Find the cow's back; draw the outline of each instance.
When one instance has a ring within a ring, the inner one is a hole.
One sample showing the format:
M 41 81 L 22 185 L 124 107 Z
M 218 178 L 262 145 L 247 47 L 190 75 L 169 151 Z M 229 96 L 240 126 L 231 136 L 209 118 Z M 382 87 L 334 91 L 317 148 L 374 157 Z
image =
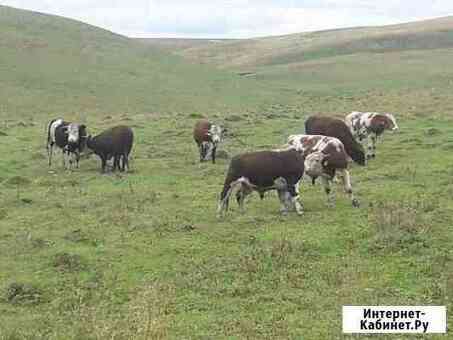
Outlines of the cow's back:
M 255 185 L 264 187 L 273 185 L 273 181 L 279 177 L 301 177 L 303 173 L 304 159 L 296 150 L 289 150 L 287 151 L 261 151 L 242 154 L 234 157 L 231 162 L 231 166 L 239 176 L 242 176 L 247 178 Z

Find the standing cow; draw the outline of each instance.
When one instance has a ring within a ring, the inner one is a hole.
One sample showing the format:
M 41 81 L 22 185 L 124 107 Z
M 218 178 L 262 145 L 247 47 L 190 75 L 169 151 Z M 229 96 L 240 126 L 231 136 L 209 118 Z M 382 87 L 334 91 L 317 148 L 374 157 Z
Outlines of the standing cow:
M 376 153 L 376 146 L 377 138 L 386 130 L 397 131 L 399 128 L 394 117 L 391 113 L 363 112 L 353 112 L 345 117 L 345 122 L 354 137 L 364 144 L 367 144 L 367 159 L 374 158 Z M 370 137 L 370 141 L 368 141 L 368 137 Z
M 49 166 L 51 166 L 54 145 L 55 145 L 62 150 L 63 158 L 63 167 L 67 168 L 65 157 L 69 158 L 69 167 L 72 167 L 74 162 L 73 158 L 75 158 L 75 162 L 77 169 L 79 166 L 80 155 L 85 148 L 87 135 L 85 125 L 81 124 L 67 122 L 62 119 L 54 119 L 48 124 L 47 133 L 47 145 L 46 145 L 48 156 Z
M 298 151 L 292 150 L 274 150 L 272 151 L 263 151 L 246 153 L 238 155 L 232 158 L 220 197 L 217 214 L 222 217 L 224 211 L 228 210 L 229 201 L 231 194 L 236 187 L 239 187 L 236 197 L 241 210 L 243 211 L 243 204 L 246 196 L 254 191 L 260 192 L 261 197 L 266 191 L 273 190 L 277 190 L 281 205 L 281 213 L 287 213 L 289 209 L 294 210 L 300 215 L 303 213 L 303 209 L 298 200 L 298 195 L 296 186 L 302 177 L 304 172 L 304 158 Z
M 215 163 L 217 146 L 222 140 L 226 131 L 226 129 L 218 125 L 213 124 L 206 120 L 199 120 L 195 125 L 193 132 L 193 136 L 199 150 L 200 162 L 208 160 L 210 158 L 212 159 L 212 163 Z
M 115 171 L 117 167 L 121 171 L 125 171 L 126 167 L 129 171 L 129 155 L 133 145 L 133 133 L 132 128 L 120 125 L 109 129 L 94 137 L 88 136 L 87 143 L 87 147 L 100 157 L 101 161 L 101 168 L 103 173 L 105 172 L 107 160 L 113 158 L 113 171 Z
M 338 138 L 319 135 L 307 135 L 301 134 L 299 135 L 292 135 L 288 137 L 288 145 L 303 154 L 305 158 L 305 173 L 312 178 L 313 185 L 316 177 L 321 177 L 328 200 L 328 204 L 332 207 L 335 203 L 335 193 L 331 188 L 331 184 L 336 174 L 342 179 L 345 192 L 349 194 L 353 206 L 358 208 L 359 202 L 354 196 L 352 188 L 350 176 L 348 168 L 348 157 L 343 144 Z
M 353 161 L 362 166 L 366 164 L 365 152 L 363 146 L 358 142 L 354 138 L 345 122 L 339 119 L 325 116 L 310 116 L 305 122 L 305 132 L 309 135 L 323 135 L 337 138 L 343 143 L 345 150 L 348 155 Z

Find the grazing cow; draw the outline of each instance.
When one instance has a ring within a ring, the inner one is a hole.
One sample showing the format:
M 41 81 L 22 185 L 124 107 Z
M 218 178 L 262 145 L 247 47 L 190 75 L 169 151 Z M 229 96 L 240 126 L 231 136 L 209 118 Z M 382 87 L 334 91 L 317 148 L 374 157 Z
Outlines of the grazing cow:
M 346 124 L 342 120 L 334 118 L 322 116 L 310 116 L 305 122 L 305 133 L 311 135 L 323 135 L 338 138 L 343 144 L 346 152 L 353 161 L 360 165 L 365 165 L 366 161 L 364 149 L 362 145 L 355 140 Z
M 63 158 L 63 165 L 66 169 L 66 163 L 65 158 L 69 157 L 69 167 L 72 167 L 74 162 L 73 158 L 75 158 L 76 167 L 79 168 L 80 153 L 84 151 L 87 135 L 85 125 L 81 124 L 66 122 L 62 119 L 54 119 L 49 123 L 47 131 L 47 145 L 46 145 L 49 161 L 49 167 L 51 164 L 54 144 L 62 150 Z
M 394 117 L 391 113 L 363 112 L 353 112 L 345 117 L 345 122 L 354 137 L 364 144 L 367 144 L 367 159 L 374 158 L 376 151 L 376 142 L 378 137 L 386 130 L 397 131 L 399 128 Z M 370 137 L 370 141 L 368 141 L 368 137 Z
M 303 212 L 302 206 L 298 201 L 298 194 L 295 187 L 303 175 L 304 171 L 304 157 L 298 152 L 294 150 L 275 150 L 271 151 L 263 151 L 240 154 L 232 158 L 220 197 L 217 214 L 222 217 L 223 212 L 228 209 L 229 199 L 232 192 L 235 187 L 239 187 L 236 198 L 242 212 L 245 197 L 253 191 L 259 192 L 261 197 L 267 190 L 277 190 L 282 207 L 280 212 L 287 213 L 289 209 L 295 209 L 300 216 Z
M 114 158 L 113 165 L 113 172 L 118 167 L 120 171 L 125 171 L 127 165 L 129 171 L 129 163 L 128 159 L 133 143 L 133 132 L 131 128 L 126 126 L 118 126 L 111 128 L 94 137 L 88 136 L 87 143 L 87 147 L 100 157 L 102 163 L 101 166 L 103 174 L 105 171 L 107 160 Z
M 331 184 L 336 174 L 342 179 L 345 192 L 349 194 L 353 207 L 359 207 L 359 201 L 354 197 L 348 167 L 348 157 L 343 144 L 338 138 L 319 135 L 307 135 L 301 134 L 299 135 L 292 135 L 288 137 L 288 145 L 301 153 L 305 156 L 305 173 L 312 178 L 313 185 L 317 176 L 322 178 L 325 191 L 328 197 L 328 204 L 332 206 L 335 204 L 335 195 L 331 188 Z
M 206 120 L 199 120 L 195 125 L 193 132 L 193 136 L 196 143 L 198 147 L 200 156 L 200 162 L 207 160 L 210 158 L 212 159 L 212 163 L 215 163 L 217 146 L 222 140 L 226 131 L 226 129 L 218 125 L 213 124 Z

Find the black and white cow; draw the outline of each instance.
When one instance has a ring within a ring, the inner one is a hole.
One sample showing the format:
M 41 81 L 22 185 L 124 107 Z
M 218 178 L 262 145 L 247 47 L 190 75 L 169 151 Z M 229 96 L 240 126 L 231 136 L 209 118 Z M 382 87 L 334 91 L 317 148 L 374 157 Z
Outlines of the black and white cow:
M 353 112 L 345 117 L 345 122 L 354 137 L 363 144 L 367 144 L 367 159 L 374 158 L 376 153 L 376 143 L 379 136 L 382 135 L 385 130 L 396 131 L 399 129 L 394 116 L 390 113 L 364 112 Z M 368 140 L 369 136 L 371 140 Z
M 295 187 L 302 177 L 304 172 L 304 159 L 300 152 L 293 150 L 273 150 L 271 151 L 262 151 L 246 153 L 238 155 L 232 158 L 220 197 L 217 213 L 219 217 L 223 215 L 224 211 L 228 210 L 229 200 L 234 189 L 238 188 L 236 196 L 237 201 L 242 211 L 245 197 L 256 190 L 262 198 L 264 192 L 271 190 L 277 190 L 281 206 L 281 212 L 285 214 L 290 210 L 295 210 L 300 216 L 303 212 L 303 208 L 301 204 L 298 200 L 298 194 Z
M 321 177 L 325 191 L 328 197 L 328 205 L 335 206 L 335 192 L 331 189 L 331 184 L 336 174 L 340 177 L 343 183 L 344 189 L 349 196 L 354 207 L 359 207 L 359 202 L 354 196 L 351 183 L 350 174 L 348 168 L 348 155 L 342 142 L 338 139 L 334 137 L 319 135 L 309 135 L 302 134 L 298 135 L 292 135 L 288 137 L 288 145 L 302 154 L 305 158 L 305 173 L 312 178 L 313 185 L 316 177 Z
M 79 167 L 80 154 L 85 149 L 87 135 L 86 126 L 82 124 L 67 122 L 62 119 L 55 119 L 49 122 L 47 133 L 47 147 L 49 166 L 51 166 L 53 152 L 53 148 L 55 145 L 62 150 L 63 160 L 63 167 L 67 168 L 66 158 L 68 158 L 69 167 L 73 167 L 74 162 L 77 168 Z

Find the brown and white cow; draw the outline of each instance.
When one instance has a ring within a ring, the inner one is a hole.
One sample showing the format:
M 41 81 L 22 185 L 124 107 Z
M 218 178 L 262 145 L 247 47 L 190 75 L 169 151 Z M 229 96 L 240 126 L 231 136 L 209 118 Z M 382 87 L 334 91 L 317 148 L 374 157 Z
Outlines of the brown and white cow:
M 212 123 L 206 120 L 201 120 L 196 122 L 193 132 L 193 136 L 199 150 L 200 162 L 207 160 L 211 157 L 212 163 L 215 163 L 217 146 L 222 140 L 226 132 L 226 129 L 218 125 Z
M 382 135 L 385 130 L 397 131 L 399 128 L 394 117 L 391 113 L 363 112 L 353 112 L 345 117 L 345 122 L 348 127 L 355 138 L 362 143 L 367 145 L 367 159 L 374 158 L 376 153 L 376 143 L 379 136 Z M 370 136 L 370 142 L 368 139 Z
M 359 202 L 354 196 L 351 183 L 350 175 L 348 169 L 348 157 L 343 144 L 340 140 L 334 137 L 319 135 L 310 135 L 300 134 L 289 136 L 287 141 L 289 146 L 300 152 L 305 158 L 305 173 L 312 178 L 313 185 L 316 177 L 321 177 L 325 191 L 328 197 L 328 203 L 331 207 L 335 205 L 335 194 L 331 187 L 331 184 L 336 174 L 342 179 L 345 192 L 349 194 L 353 206 L 358 208 Z
M 304 158 L 301 153 L 295 150 L 290 149 L 288 150 L 278 150 L 251 152 L 238 155 L 232 158 L 220 197 L 217 213 L 220 218 L 228 208 L 230 196 L 236 187 L 238 190 L 236 196 L 241 211 L 243 211 L 243 205 L 245 197 L 256 190 L 262 198 L 264 192 L 271 190 L 277 190 L 281 206 L 281 212 L 286 213 L 290 210 L 295 210 L 299 215 L 303 214 L 303 207 L 299 201 L 296 186 L 302 177 L 304 172 Z

